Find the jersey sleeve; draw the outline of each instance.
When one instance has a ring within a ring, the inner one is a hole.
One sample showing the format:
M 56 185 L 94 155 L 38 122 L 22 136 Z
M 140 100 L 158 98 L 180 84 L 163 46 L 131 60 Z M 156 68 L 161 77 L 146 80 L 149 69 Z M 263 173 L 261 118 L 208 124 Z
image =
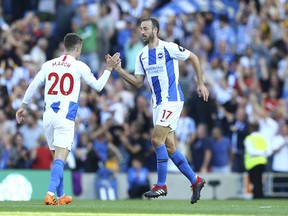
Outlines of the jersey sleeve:
M 142 61 L 141 60 L 142 53 L 141 53 L 137 55 L 135 63 L 135 75 L 145 75 L 145 73 Z
M 33 80 L 28 87 L 24 95 L 23 102 L 23 103 L 28 104 L 31 100 L 32 98 L 35 94 L 38 88 L 44 84 L 45 80 L 45 75 L 43 67 L 44 66 L 43 64 L 42 68 L 37 74 Z
M 108 80 L 111 73 L 110 71 L 106 70 L 104 72 L 98 80 L 95 78 L 90 69 L 87 65 L 82 62 L 80 62 L 78 63 L 79 69 L 80 72 L 81 70 L 81 76 L 87 84 L 93 88 L 97 91 L 100 92 L 104 87 Z
M 189 58 L 190 52 L 190 51 L 182 47 L 175 43 L 171 42 L 167 42 L 166 44 L 165 42 L 165 47 L 169 53 L 171 57 L 172 58 L 183 61 L 187 60 L 188 56 Z

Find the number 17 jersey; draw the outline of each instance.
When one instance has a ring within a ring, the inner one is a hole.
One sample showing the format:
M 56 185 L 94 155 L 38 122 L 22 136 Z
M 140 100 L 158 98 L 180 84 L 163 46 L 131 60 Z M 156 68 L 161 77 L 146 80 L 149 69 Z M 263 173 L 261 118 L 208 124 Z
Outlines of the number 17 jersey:
M 135 70 L 135 75 L 144 75 L 146 76 L 151 89 L 153 106 L 155 107 L 167 101 L 184 101 L 184 97 L 179 83 L 179 69 L 178 60 L 184 61 L 190 56 L 190 51 L 183 48 L 174 43 L 170 42 L 166 42 L 160 39 L 157 47 L 153 49 L 149 49 L 147 45 L 140 51 L 136 59 Z

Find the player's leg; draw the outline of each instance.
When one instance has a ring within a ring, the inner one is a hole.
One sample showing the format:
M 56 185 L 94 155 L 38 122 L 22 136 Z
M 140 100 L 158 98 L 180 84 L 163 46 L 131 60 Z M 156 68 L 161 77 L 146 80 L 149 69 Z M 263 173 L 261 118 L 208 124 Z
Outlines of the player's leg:
M 169 155 L 170 158 L 177 167 L 181 172 L 183 174 L 188 178 L 191 184 L 191 188 L 193 192 L 191 199 L 191 203 L 193 204 L 197 202 L 200 198 L 200 193 L 205 183 L 206 183 L 204 179 L 196 175 L 188 163 L 187 159 L 184 156 L 176 147 L 175 143 L 176 143 L 175 139 L 176 140 L 174 131 L 173 131 L 169 133 L 165 142 Z
M 200 193 L 206 182 L 204 179 L 196 175 L 188 163 L 187 159 L 184 156 L 181 152 L 176 149 L 176 142 L 174 130 L 176 129 L 175 124 L 171 126 L 173 130 L 167 136 L 167 138 L 165 142 L 169 155 L 169 156 L 173 162 L 184 175 L 188 178 L 191 183 L 191 188 L 193 192 L 191 199 L 191 204 L 193 204 L 197 202 L 200 198 Z
M 58 203 L 59 205 L 63 205 L 68 204 L 72 202 L 72 197 L 70 196 L 66 196 L 64 192 L 64 168 L 68 154 L 71 151 L 66 148 L 55 146 L 55 149 L 54 160 L 51 172 L 51 181 L 50 180 L 49 189 L 48 189 L 50 192 L 50 186 L 52 186 L 52 188 L 51 189 L 55 191 L 54 187 L 55 186 L 50 184 L 54 182 L 52 181 L 55 180 L 57 181 L 55 185 L 56 185 L 56 191 L 58 199 Z M 56 173 L 52 173 L 54 170 L 55 172 Z
M 44 112 L 43 119 L 43 124 L 48 145 L 54 158 L 55 150 L 54 145 L 53 147 L 54 135 L 54 130 L 53 125 L 52 118 L 50 115 L 50 113 Z M 55 196 L 54 192 L 50 192 L 49 194 L 48 191 L 44 199 L 44 204 L 49 205 L 56 205 L 58 204 L 56 198 L 55 200 Z M 50 176 L 51 176 L 52 169 L 51 167 Z M 50 178 L 51 180 L 51 177 Z
M 57 192 L 57 188 L 59 188 L 60 183 L 63 179 L 63 175 L 65 162 L 67 157 L 69 153 L 69 150 L 61 147 L 55 146 L 54 160 L 52 165 L 51 172 L 50 181 L 48 189 L 48 194 L 52 196 L 54 196 L 55 192 Z
M 74 136 L 74 130 L 75 122 L 69 120 L 65 118 L 66 119 L 61 119 L 56 126 L 57 130 L 55 130 L 54 135 L 55 138 L 54 143 L 55 148 L 54 163 L 57 159 L 59 161 L 58 162 L 62 164 L 63 162 L 63 167 L 62 174 L 59 180 L 59 183 L 56 189 L 58 199 L 58 203 L 59 205 L 63 205 L 68 204 L 72 202 L 72 197 L 70 196 L 66 196 L 64 192 L 64 168 L 68 155 L 71 150 L 73 142 Z
M 149 191 L 144 194 L 145 197 L 154 198 L 161 196 L 166 196 L 167 194 L 166 179 L 167 175 L 167 171 L 168 155 L 165 143 L 166 137 L 170 130 L 170 129 L 171 128 L 158 125 L 155 125 L 152 136 L 152 143 L 155 149 L 157 161 L 157 171 L 158 177 L 156 185 Z
M 187 159 L 184 156 L 176 147 L 175 142 L 175 132 L 173 131 L 171 131 L 168 135 L 165 142 L 166 143 L 166 147 L 169 154 L 169 156 L 173 162 L 182 173 L 188 178 L 192 185 L 196 182 L 197 178 L 197 176 L 192 169 L 188 163 Z
M 73 142 L 74 132 L 74 125 L 75 123 L 67 119 L 61 119 L 54 116 L 50 116 L 50 119 L 53 119 L 50 124 L 47 124 L 48 121 L 44 114 L 43 123 L 48 129 L 46 133 L 48 143 L 53 155 L 54 160 L 51 168 L 50 181 L 47 194 L 44 201 L 45 204 L 51 205 L 51 202 L 47 202 L 47 200 L 50 201 L 52 196 L 54 198 L 56 191 L 58 196 L 58 204 L 67 204 L 72 202 L 72 197 L 65 196 L 64 192 L 64 188 L 63 175 L 65 162 L 68 155 L 71 149 L 71 143 Z M 56 204 L 52 202 L 52 205 Z

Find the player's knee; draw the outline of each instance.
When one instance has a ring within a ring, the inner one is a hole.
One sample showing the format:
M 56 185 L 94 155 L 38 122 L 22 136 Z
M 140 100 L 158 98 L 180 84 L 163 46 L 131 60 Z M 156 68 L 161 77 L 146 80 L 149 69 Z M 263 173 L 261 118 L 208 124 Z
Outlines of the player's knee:
M 161 144 L 159 138 L 157 137 L 152 136 L 152 137 L 151 141 L 154 147 L 160 146 Z
M 166 144 L 166 148 L 169 156 L 170 156 L 176 152 L 176 147 L 174 146 L 167 146 Z

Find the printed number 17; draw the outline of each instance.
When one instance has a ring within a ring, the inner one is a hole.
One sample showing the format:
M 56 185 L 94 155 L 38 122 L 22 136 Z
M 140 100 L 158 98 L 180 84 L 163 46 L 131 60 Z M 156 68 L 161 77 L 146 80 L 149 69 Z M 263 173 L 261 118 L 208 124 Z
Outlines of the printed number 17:
M 162 117 L 163 121 L 165 119 L 166 120 L 171 116 L 172 112 L 172 111 L 164 109 L 163 112 Z

